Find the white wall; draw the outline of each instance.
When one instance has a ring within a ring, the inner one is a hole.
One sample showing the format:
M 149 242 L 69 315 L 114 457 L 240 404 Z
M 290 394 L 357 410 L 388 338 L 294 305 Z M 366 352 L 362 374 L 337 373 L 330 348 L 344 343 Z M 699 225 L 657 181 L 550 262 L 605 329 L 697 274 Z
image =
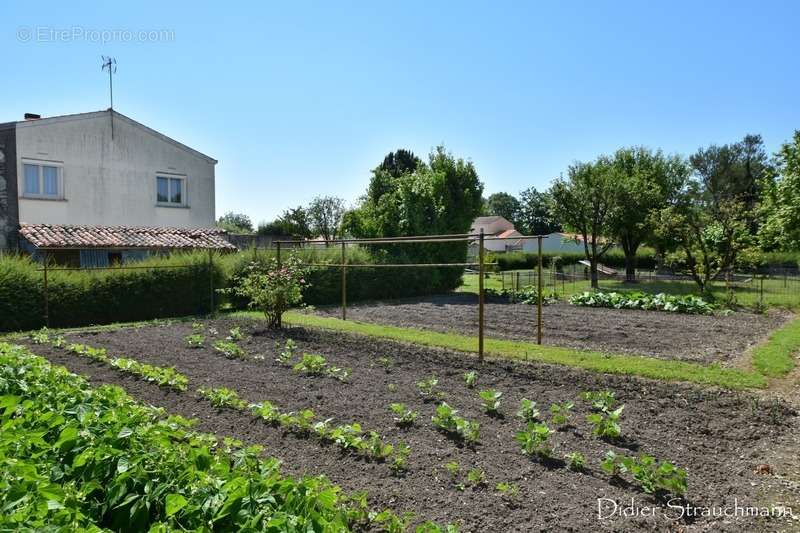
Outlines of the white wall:
M 20 223 L 33 223 L 184 227 L 211 227 L 215 220 L 215 161 L 168 139 L 118 114 L 114 114 L 114 140 L 111 139 L 111 120 L 108 111 L 18 123 L 17 128 L 17 141 Z M 52 161 L 63 163 L 62 173 L 64 200 L 44 200 L 23 198 L 24 183 L 23 160 Z M 187 207 L 165 207 L 156 205 L 156 177 L 158 173 L 186 175 Z
M 552 233 L 542 240 L 542 248 L 543 252 L 563 253 L 578 253 L 583 254 L 585 251 L 582 241 L 577 242 L 572 239 L 565 239 L 563 235 L 559 233 Z M 538 249 L 538 245 L 535 239 L 523 240 L 523 250 L 526 252 L 536 252 Z

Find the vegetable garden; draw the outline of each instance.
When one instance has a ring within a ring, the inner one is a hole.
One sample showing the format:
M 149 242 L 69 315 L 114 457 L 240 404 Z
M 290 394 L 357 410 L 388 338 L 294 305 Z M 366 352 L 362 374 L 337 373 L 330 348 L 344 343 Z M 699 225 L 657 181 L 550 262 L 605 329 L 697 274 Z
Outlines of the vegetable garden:
M 667 501 L 680 508 L 739 502 L 761 505 L 773 501 L 780 483 L 758 473 L 760 464 L 774 464 L 790 444 L 799 423 L 794 411 L 785 404 L 742 393 L 603 375 L 558 366 L 490 361 L 482 364 L 463 354 L 313 329 L 269 330 L 263 320 L 225 318 L 65 332 L 39 331 L 20 341 L 31 351 L 87 377 L 92 385 L 121 384 L 134 399 L 198 421 L 196 429 L 135 404 L 113 389 L 93 389 L 17 349 L 2 347 L 0 458 L 7 461 L 40 456 L 24 483 L 16 470 L 0 481 L 31 497 L 22 504 L 7 496 L 2 505 L 22 506 L 12 517 L 46 521 L 58 515 L 66 526 L 94 524 L 110 528 L 125 516 L 136 529 L 191 527 L 212 521 L 217 529 L 296 530 L 334 531 L 355 529 L 398 531 L 419 526 L 421 531 L 488 531 L 598 528 L 597 499 L 631 500 L 667 510 Z M 784 523 L 773 517 L 749 517 L 727 522 L 717 517 L 693 517 L 664 522 L 664 516 L 627 518 L 616 516 L 601 521 L 607 529 L 643 530 L 706 527 L 726 530 L 770 530 Z M 142 476 L 156 468 L 172 468 L 162 483 L 150 486 Z M 242 445 L 195 435 L 194 430 L 241 440 Z M 263 445 L 263 454 L 283 462 L 280 475 L 275 462 L 247 445 Z M 153 452 L 145 453 L 146 437 L 158 440 Z M 108 409 L 121 410 L 119 420 L 102 415 Z M 75 409 L 98 414 L 75 419 Z M 29 415 L 33 410 L 55 413 L 42 418 Z M 52 464 L 64 465 L 53 479 Z M 34 448 L 47 453 L 25 455 Z M 329 477 L 332 485 L 313 476 Z M 266 495 L 276 490 L 276 502 Z

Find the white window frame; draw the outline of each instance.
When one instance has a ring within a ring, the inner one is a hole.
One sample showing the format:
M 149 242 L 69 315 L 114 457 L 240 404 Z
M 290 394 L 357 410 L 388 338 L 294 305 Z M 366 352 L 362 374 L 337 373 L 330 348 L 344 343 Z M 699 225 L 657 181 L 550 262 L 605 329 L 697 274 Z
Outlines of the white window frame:
M 158 172 L 156 175 L 155 185 L 156 205 L 162 207 L 188 207 L 188 177 L 185 175 L 174 174 L 165 172 Z M 172 180 L 179 180 L 182 184 L 181 199 L 181 203 L 168 201 L 172 197 Z M 158 185 L 159 179 L 167 179 L 168 181 L 167 202 L 158 201 Z
M 38 160 L 22 158 L 22 168 L 20 188 L 22 198 L 42 200 L 63 200 L 65 196 L 64 177 L 63 162 L 42 160 Z M 44 194 L 44 167 L 51 167 L 56 168 L 57 176 L 57 193 L 54 195 Z M 38 167 L 39 194 L 26 192 L 26 175 L 25 166 L 33 166 Z

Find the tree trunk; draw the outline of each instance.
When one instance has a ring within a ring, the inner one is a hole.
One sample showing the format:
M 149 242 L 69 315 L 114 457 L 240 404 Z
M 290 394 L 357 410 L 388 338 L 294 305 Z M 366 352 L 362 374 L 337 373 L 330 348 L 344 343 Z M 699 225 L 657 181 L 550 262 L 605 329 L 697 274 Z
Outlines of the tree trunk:
M 635 253 L 631 254 L 626 252 L 625 257 L 626 283 L 636 283 L 636 274 L 637 258 Z
M 594 290 L 599 288 L 598 272 L 597 265 L 597 260 L 594 255 L 590 260 L 590 272 L 591 286 Z

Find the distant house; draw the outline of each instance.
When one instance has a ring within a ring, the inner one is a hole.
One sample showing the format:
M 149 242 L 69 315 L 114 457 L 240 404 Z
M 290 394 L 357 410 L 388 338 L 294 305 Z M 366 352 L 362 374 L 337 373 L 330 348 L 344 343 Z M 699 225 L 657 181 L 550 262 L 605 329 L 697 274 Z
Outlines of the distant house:
M 0 249 L 19 249 L 38 257 L 47 249 L 56 261 L 87 266 L 102 266 L 167 250 L 197 248 L 231 249 L 222 231 L 214 229 L 215 215 L 215 170 L 216 160 L 114 111 L 102 111 L 44 118 L 26 113 L 25 120 L 0 124 Z
M 476 218 L 473 223 L 470 232 L 471 234 L 476 235 L 483 231 L 485 237 L 496 237 L 496 239 L 488 239 L 484 241 L 484 249 L 488 251 L 497 252 L 503 252 L 517 250 L 521 250 L 523 245 L 524 239 L 516 239 L 513 237 L 524 237 L 521 233 L 516 230 L 513 224 L 502 216 L 492 215 L 494 216 L 484 216 Z M 473 251 L 477 251 L 477 240 L 470 243 Z
M 583 238 L 580 234 L 561 232 L 555 232 L 547 235 L 542 241 L 542 251 L 548 253 L 560 253 L 581 254 L 585 253 Z M 537 243 L 535 239 L 523 241 L 523 251 L 532 253 L 537 251 Z M 605 238 L 600 238 L 600 242 L 605 242 Z

